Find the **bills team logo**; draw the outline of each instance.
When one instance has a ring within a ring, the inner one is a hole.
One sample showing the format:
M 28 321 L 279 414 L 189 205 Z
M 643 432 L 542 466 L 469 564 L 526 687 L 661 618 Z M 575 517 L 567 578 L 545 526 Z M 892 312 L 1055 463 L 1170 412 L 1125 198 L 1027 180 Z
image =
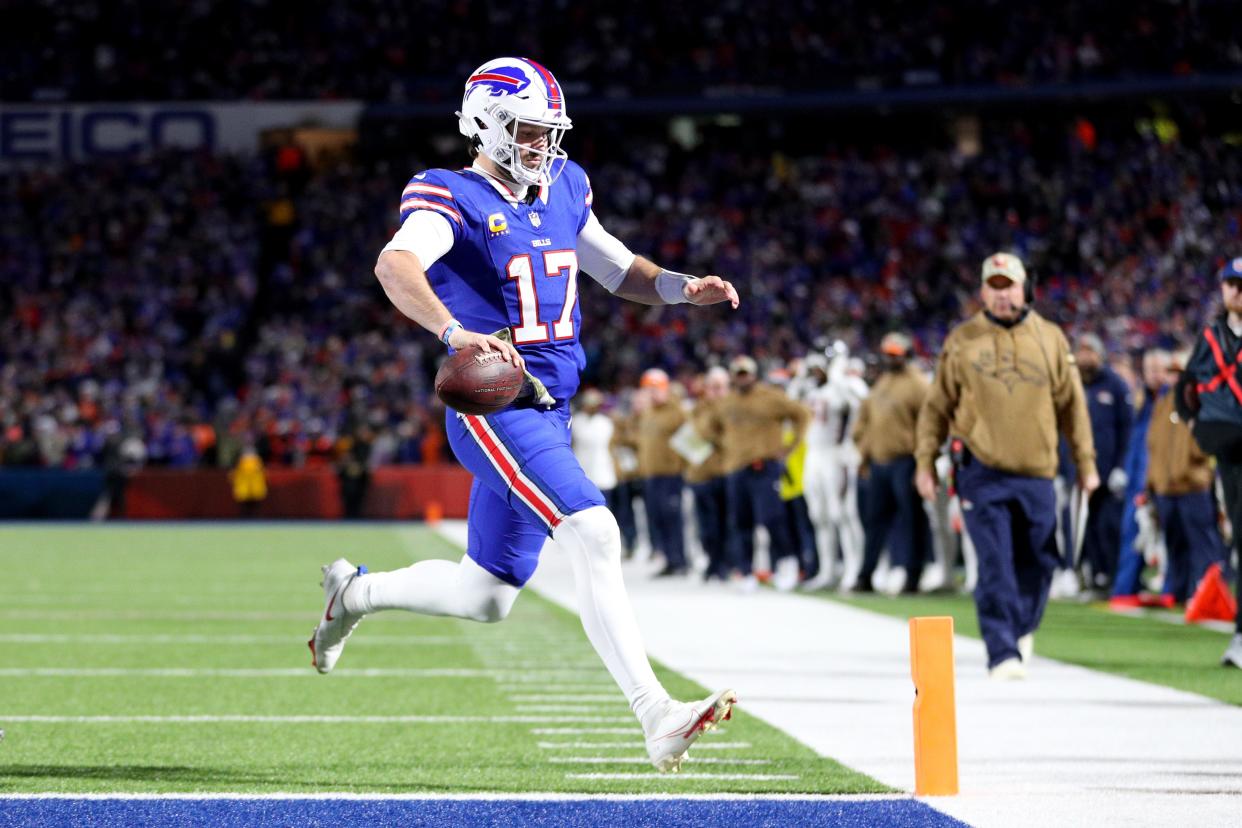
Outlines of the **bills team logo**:
M 506 218 L 502 213 L 494 213 L 489 215 L 487 223 L 489 232 L 492 237 L 503 235 L 507 235 L 509 231 Z
M 530 85 L 530 80 L 526 74 L 517 67 L 495 67 L 488 71 L 473 75 L 467 80 L 467 93 L 480 86 L 489 90 L 489 96 L 496 96 L 519 93 Z

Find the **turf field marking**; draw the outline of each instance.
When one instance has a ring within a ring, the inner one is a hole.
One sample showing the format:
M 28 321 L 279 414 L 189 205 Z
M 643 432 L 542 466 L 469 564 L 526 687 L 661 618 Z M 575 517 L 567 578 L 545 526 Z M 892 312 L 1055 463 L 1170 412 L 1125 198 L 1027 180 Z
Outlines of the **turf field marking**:
M 645 743 L 640 741 L 630 742 L 590 742 L 576 741 L 552 742 L 542 741 L 537 743 L 539 748 L 544 749 L 645 749 Z M 699 741 L 694 744 L 694 750 L 723 750 L 746 749 L 752 747 L 751 742 L 705 742 Z
M 610 735 L 630 735 L 641 734 L 641 728 L 636 725 L 632 727 L 620 728 L 601 727 L 597 728 L 532 728 L 530 732 L 535 735 L 568 735 L 587 734 Z M 716 732 L 723 733 L 723 729 Z
M 796 793 L 669 793 L 657 792 L 642 794 L 628 793 L 498 792 L 452 793 L 418 792 L 413 793 L 297 792 L 236 793 L 229 792 L 106 793 L 0 793 L 0 800 L 99 800 L 156 801 L 161 800 L 312 801 L 335 800 L 364 801 L 412 801 L 435 800 L 464 801 L 610 801 L 627 802 L 659 800 L 732 801 L 772 800 L 777 801 L 886 801 L 911 800 L 910 794 L 818 794 Z M 666 773 L 660 778 L 670 778 Z
M 1222 633 L 1231 634 L 1236 631 L 1235 622 L 1212 620 L 1199 621 L 1191 623 L 1186 621 L 1183 614 L 1158 609 L 1136 608 L 1131 609 L 1111 610 L 1110 611 L 1123 616 L 1137 618 L 1146 618 L 1181 626 L 1197 626 L 1206 628 Z
M 618 692 L 602 694 L 519 694 L 509 696 L 509 700 L 516 703 L 595 702 L 624 702 L 624 698 Z
M 566 713 L 570 714 L 587 713 L 598 711 L 602 707 L 607 705 L 600 704 L 584 705 L 546 704 L 515 704 L 512 709 L 518 713 Z M 623 699 L 613 699 L 611 703 L 615 706 L 628 708 L 628 704 Z
M 511 723 L 544 724 L 580 722 L 587 723 L 615 723 L 633 721 L 631 716 L 612 717 L 608 716 L 477 716 L 421 715 L 365 716 L 335 715 L 245 715 L 239 714 L 163 716 L 159 715 L 103 715 L 97 716 L 75 715 L 9 715 L 0 713 L 0 723 L 44 723 L 123 724 L 134 723 L 167 724 L 261 723 L 282 724 L 333 723 L 387 724 L 394 723 L 433 724 L 487 723 Z
M 614 683 L 604 683 L 551 683 L 544 685 L 524 685 L 502 684 L 496 688 L 499 692 L 515 694 L 550 693 L 555 694 L 565 691 L 581 693 L 613 693 L 615 697 L 620 691 Z M 525 699 L 532 700 L 542 697 L 529 694 Z M 517 698 L 516 694 L 513 698 Z
M 592 756 L 582 757 L 553 757 L 546 760 L 551 764 L 596 764 L 600 765 L 627 764 L 646 765 L 650 764 L 650 759 L 644 756 L 606 757 Z M 735 758 L 709 757 L 691 757 L 687 756 L 685 761 L 696 765 L 765 766 L 773 764 L 771 759 Z
M 225 634 L 215 635 L 193 634 L 33 634 L 12 633 L 0 635 L 0 643 L 23 644 L 80 644 L 125 645 L 132 644 L 155 645 L 202 645 L 257 644 L 287 645 L 298 640 L 299 636 Z M 350 640 L 351 645 L 399 644 L 408 645 L 460 645 L 466 640 L 459 636 L 408 636 L 369 635 Z
M 625 773 L 568 773 L 564 778 L 579 780 L 659 780 L 668 781 L 691 780 L 768 781 L 795 781 L 799 779 L 799 775 L 781 774 L 714 773 Z
M 318 678 L 319 674 L 309 667 L 295 668 L 72 668 L 56 667 L 0 668 L 0 677 L 161 677 L 184 678 L 219 677 L 254 678 Z M 348 668 L 332 672 L 333 676 L 347 678 L 404 677 L 485 678 L 508 675 L 497 670 L 458 668 Z

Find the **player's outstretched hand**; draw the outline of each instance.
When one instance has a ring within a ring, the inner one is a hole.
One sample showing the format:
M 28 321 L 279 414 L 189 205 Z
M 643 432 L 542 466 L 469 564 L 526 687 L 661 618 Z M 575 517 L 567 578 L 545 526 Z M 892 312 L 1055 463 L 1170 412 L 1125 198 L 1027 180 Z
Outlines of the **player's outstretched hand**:
M 740 302 L 737 292 L 730 282 L 726 281 L 715 275 L 710 275 L 697 279 L 689 280 L 683 290 L 684 295 L 690 303 L 697 305 L 709 305 L 728 301 L 734 310 L 738 307 Z
M 506 359 L 514 365 L 525 370 L 524 361 L 517 349 L 511 344 L 491 335 L 474 332 L 459 327 L 450 335 L 449 344 L 454 350 L 461 350 L 474 346 L 478 347 L 485 352 L 498 351 L 504 354 Z

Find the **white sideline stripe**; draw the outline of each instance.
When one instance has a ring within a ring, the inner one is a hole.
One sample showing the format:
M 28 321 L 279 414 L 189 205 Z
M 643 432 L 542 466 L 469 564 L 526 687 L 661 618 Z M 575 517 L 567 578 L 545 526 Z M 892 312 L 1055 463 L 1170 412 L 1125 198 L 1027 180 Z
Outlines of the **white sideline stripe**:
M 567 742 L 555 742 L 541 741 L 537 743 L 539 748 L 544 749 L 645 749 L 645 743 L 640 741 L 630 742 L 587 742 L 581 741 Z M 713 741 L 704 743 L 700 740 L 693 745 L 693 750 L 697 751 L 706 750 L 724 750 L 747 749 L 753 746 L 748 742 L 721 742 Z
M 298 640 L 301 636 L 253 635 L 155 634 L 33 634 L 14 633 L 0 635 L 0 643 L 23 644 L 97 644 L 114 645 L 137 644 L 151 645 L 166 644 L 174 645 L 259 644 L 287 645 Z M 449 645 L 461 645 L 466 639 L 456 636 L 410 636 L 369 635 L 351 639 L 351 645 L 366 644 Z
M 324 793 L 278 792 L 252 794 L 204 792 L 198 793 L 0 793 L 0 800 L 89 800 L 98 801 L 121 800 L 150 801 L 167 800 L 308 801 L 338 800 L 361 801 L 592 801 L 638 801 L 661 800 L 734 801 L 770 800 L 775 801 L 908 801 L 912 799 L 908 794 L 837 794 L 775 793 L 687 793 L 683 794 L 661 793 L 638 794 L 600 793 L 589 794 L 548 792 L 514 793 L 375 793 L 329 792 Z
M 656 773 L 567 773 L 565 779 L 590 780 L 655 780 L 672 781 L 687 780 L 780 781 L 794 781 L 800 779 L 798 775 L 779 774 L 713 773 Z
M 210 715 L 102 715 L 98 716 L 52 715 L 9 715 L 0 713 L 0 723 L 72 723 L 95 724 L 134 723 L 168 724 L 262 723 L 285 724 L 334 723 L 388 724 L 393 723 L 430 724 L 487 723 L 566 723 L 570 722 L 601 723 L 630 721 L 630 717 L 585 716 L 477 716 L 421 715 L 365 716 L 335 715 L 252 715 L 232 714 Z
M 569 735 L 588 734 L 611 735 L 641 735 L 641 728 L 636 725 L 632 727 L 618 728 L 601 727 L 597 728 L 532 728 L 530 732 L 535 735 Z
M 551 763 L 560 764 L 647 764 L 651 761 L 645 757 L 553 757 L 546 760 Z M 730 765 L 770 765 L 772 761 L 767 759 L 725 758 L 689 758 L 685 761 L 696 765 L 703 764 Z
M 78 668 L 45 667 L 41 668 L 0 668 L 0 677 L 163 677 L 184 678 L 219 677 L 263 678 L 284 677 L 296 678 L 319 677 L 318 673 L 310 667 L 300 668 Z M 495 677 L 500 671 L 479 669 L 433 668 L 377 668 L 347 669 L 333 671 L 332 676 L 346 678 L 406 677 L 477 678 Z

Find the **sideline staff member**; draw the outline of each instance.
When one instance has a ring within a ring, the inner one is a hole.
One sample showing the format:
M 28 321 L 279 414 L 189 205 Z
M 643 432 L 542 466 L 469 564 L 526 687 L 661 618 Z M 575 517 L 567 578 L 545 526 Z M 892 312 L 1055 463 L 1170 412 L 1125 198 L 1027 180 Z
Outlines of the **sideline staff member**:
M 933 462 L 941 445 L 950 433 L 962 447 L 957 463 L 956 481 L 966 525 L 978 555 L 978 581 L 974 596 L 991 675 L 997 679 L 1024 678 L 1034 638 L 1046 604 L 1051 576 L 1059 561 L 1055 538 L 1055 501 L 1052 482 L 1057 466 L 1058 430 L 1068 439 L 1083 491 L 1092 492 L 1100 485 L 1084 393 L 1072 353 L 1062 331 L 1028 307 L 1027 277 L 1022 261 L 1009 253 L 996 253 L 983 262 L 981 294 L 985 309 L 953 329 L 945 341 L 933 383 L 918 419 L 916 486 L 924 499 L 934 498 L 937 482 Z

